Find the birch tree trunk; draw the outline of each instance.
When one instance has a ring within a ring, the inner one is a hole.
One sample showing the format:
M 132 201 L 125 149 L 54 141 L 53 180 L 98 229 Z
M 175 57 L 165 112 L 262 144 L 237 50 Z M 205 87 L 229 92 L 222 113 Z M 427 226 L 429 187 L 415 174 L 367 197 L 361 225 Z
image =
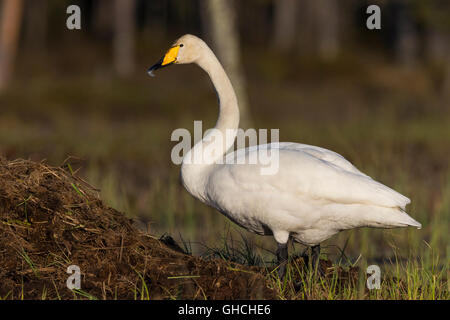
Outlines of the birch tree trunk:
M 204 23 L 210 34 L 215 51 L 230 78 L 237 95 L 239 104 L 241 124 L 240 127 L 244 128 L 250 125 L 251 122 L 248 110 L 248 97 L 246 91 L 246 82 L 242 67 L 239 39 L 236 23 L 236 17 L 232 1 L 228 0 L 202 0 L 202 5 L 207 13 L 202 16 L 207 19 Z
M 0 35 L 0 91 L 4 90 L 8 83 L 12 75 L 14 61 L 17 53 L 17 49 L 20 33 L 21 19 L 22 21 L 23 1 L 21 0 L 3 0 L 2 5 L 1 18 L 0 22 L 1 26 Z
M 115 0 L 114 7 L 114 44 L 113 48 L 114 52 L 114 64 L 116 72 L 121 76 L 129 76 L 134 71 L 135 63 L 135 16 L 136 0 Z

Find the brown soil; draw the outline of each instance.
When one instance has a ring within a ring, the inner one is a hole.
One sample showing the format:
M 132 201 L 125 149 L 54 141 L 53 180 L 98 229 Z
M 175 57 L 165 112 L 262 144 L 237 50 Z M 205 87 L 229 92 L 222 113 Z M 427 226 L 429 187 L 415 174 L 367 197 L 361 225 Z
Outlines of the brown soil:
M 153 299 L 181 298 L 188 299 L 273 299 L 278 295 L 271 289 L 266 277 L 257 267 L 247 267 L 222 260 L 207 260 L 182 253 L 172 249 L 161 241 L 135 228 L 130 220 L 121 213 L 107 206 L 99 199 L 96 190 L 67 170 L 25 160 L 8 161 L 0 157 L 0 298 L 53 299 L 57 298 L 66 299 L 93 297 L 101 299 L 139 299 L 143 297 Z M 66 272 L 69 265 L 78 265 L 81 270 L 81 291 L 77 293 L 66 288 L 66 280 L 71 275 Z

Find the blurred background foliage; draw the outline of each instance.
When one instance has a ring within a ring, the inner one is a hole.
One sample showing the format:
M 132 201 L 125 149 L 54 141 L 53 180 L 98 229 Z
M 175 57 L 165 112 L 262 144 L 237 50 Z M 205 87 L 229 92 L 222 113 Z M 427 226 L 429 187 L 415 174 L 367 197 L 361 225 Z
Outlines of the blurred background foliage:
M 204 129 L 214 126 L 218 111 L 216 97 L 207 75 L 194 66 L 175 66 L 158 72 L 156 78 L 148 78 L 146 69 L 157 61 L 176 38 L 188 32 L 200 36 L 215 50 L 235 85 L 243 113 L 243 127 L 280 128 L 280 141 L 294 141 L 321 146 L 340 153 L 372 177 L 394 188 L 413 200 L 407 211 L 424 225 L 422 230 L 380 230 L 362 229 L 345 232 L 325 243 L 325 251 L 331 257 L 341 255 L 339 247 L 354 259 L 360 255 L 371 262 L 394 256 L 420 255 L 427 250 L 447 261 L 449 257 L 450 187 L 450 2 L 445 0 L 251 0 L 247 1 L 207 0 L 72 0 L 1 0 L 0 9 L 0 155 L 12 159 L 20 157 L 60 165 L 68 162 L 92 184 L 100 188 L 102 198 L 110 205 L 137 219 L 142 227 L 157 235 L 167 232 L 192 243 L 194 252 L 201 253 L 209 246 L 217 245 L 223 237 L 240 239 L 239 234 L 255 242 L 262 255 L 275 249 L 271 239 L 251 235 L 190 196 L 179 184 L 179 168 L 170 161 L 171 148 L 177 143 L 170 141 L 171 132 L 177 128 L 188 128 L 192 133 L 194 120 L 204 120 Z M 366 7 L 375 3 L 381 7 L 381 30 L 368 30 Z M 71 3 L 81 7 L 81 30 L 68 30 L 66 9 Z

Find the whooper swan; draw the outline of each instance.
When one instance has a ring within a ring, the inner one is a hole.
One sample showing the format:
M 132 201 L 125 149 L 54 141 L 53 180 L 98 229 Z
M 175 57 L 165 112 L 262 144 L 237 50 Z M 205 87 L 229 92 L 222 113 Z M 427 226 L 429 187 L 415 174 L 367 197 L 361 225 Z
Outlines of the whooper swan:
M 261 145 L 226 154 L 234 143 L 239 121 L 239 112 L 237 99 L 230 81 L 219 61 L 205 42 L 195 36 L 187 34 L 179 38 L 167 52 L 162 59 L 147 71 L 153 76 L 153 71 L 172 64 L 182 64 L 195 63 L 208 73 L 217 92 L 220 108 L 218 120 L 214 128 L 184 156 L 181 168 L 181 176 L 183 185 L 194 197 L 216 209 L 240 226 L 259 235 L 273 235 L 278 245 L 276 254 L 280 267 L 278 271 L 280 276 L 284 277 L 288 253 L 288 243 L 289 239 L 312 247 L 312 261 L 316 264 L 320 250 L 320 243 L 343 230 L 361 227 L 391 228 L 413 226 L 421 229 L 421 224 L 409 216 L 404 210 L 411 200 L 361 172 L 342 156 L 330 150 L 310 145 L 286 142 Z M 267 148 L 278 151 L 278 171 L 274 174 L 261 174 L 261 164 L 234 164 L 223 160 L 244 157 L 248 157 Z M 212 134 L 221 134 L 226 137 L 227 132 L 233 132 L 232 139 L 212 139 Z M 200 154 L 202 161 L 192 161 L 193 156 Z

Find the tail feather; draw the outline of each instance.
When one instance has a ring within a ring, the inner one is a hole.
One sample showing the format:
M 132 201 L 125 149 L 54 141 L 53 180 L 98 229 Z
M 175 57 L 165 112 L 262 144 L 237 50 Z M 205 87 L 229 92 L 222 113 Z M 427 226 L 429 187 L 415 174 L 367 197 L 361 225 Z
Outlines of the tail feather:
M 408 215 L 405 211 L 401 210 L 400 210 L 403 215 L 402 214 L 402 218 L 405 224 L 409 226 L 413 226 L 418 228 L 419 229 L 423 228 L 422 227 L 421 223 L 420 223 Z
M 365 225 L 370 227 L 389 228 L 405 227 L 412 226 L 421 229 L 422 227 L 421 223 L 420 223 L 411 217 L 404 211 L 400 207 L 395 208 L 387 207 L 369 206 L 371 207 L 365 207 L 363 212 L 361 216 L 361 225 Z

